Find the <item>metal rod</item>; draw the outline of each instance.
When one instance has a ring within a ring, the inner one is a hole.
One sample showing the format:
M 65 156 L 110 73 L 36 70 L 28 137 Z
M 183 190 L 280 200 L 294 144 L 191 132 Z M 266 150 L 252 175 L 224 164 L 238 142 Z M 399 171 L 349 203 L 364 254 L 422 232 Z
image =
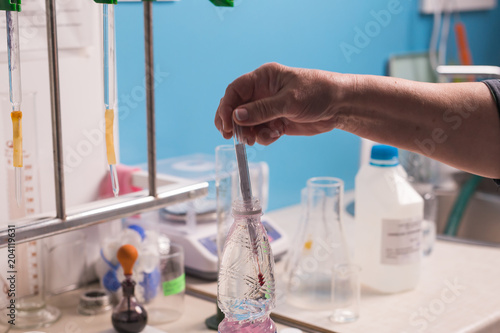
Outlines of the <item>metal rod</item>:
M 191 183 L 175 184 L 162 187 L 156 198 L 150 196 L 146 190 L 125 195 L 118 198 L 112 198 L 88 204 L 78 210 L 67 216 L 65 220 L 59 218 L 43 217 L 36 219 L 31 218 L 23 220 L 14 221 L 9 221 L 9 224 L 16 224 L 16 243 L 21 243 L 46 237 L 108 221 L 118 219 L 138 213 L 162 208 L 169 205 L 174 204 L 206 195 L 208 192 L 208 182 L 195 183 Z M 6 229 L 0 231 L 0 248 L 7 245 L 8 238 L 8 234 Z
M 494 66 L 465 65 L 441 65 L 436 68 L 436 72 L 440 75 L 447 76 L 445 77 L 460 78 L 467 77 L 472 75 L 481 78 L 500 78 L 500 67 Z
M 56 209 L 57 218 L 63 221 L 66 217 L 64 184 L 63 161 L 61 115 L 60 93 L 59 82 L 58 54 L 55 0 L 46 0 L 46 10 L 47 32 L 49 70 L 50 82 L 51 104 L 52 131 L 53 151 Z
M 148 163 L 149 181 L 149 193 L 153 197 L 157 195 L 156 162 L 155 120 L 154 82 L 154 70 L 153 47 L 153 34 L 152 11 L 152 1 L 143 1 L 144 7 L 144 26 L 145 48 L 146 102 L 147 124 Z

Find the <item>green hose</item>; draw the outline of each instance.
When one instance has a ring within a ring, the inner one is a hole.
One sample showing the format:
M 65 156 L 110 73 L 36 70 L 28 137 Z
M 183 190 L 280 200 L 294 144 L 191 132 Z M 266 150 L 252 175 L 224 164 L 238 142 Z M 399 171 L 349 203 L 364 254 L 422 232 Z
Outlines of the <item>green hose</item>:
M 476 175 L 472 175 L 467 181 L 462 188 L 456 200 L 448 218 L 444 233 L 446 235 L 452 236 L 456 236 L 464 213 L 471 198 L 482 179 L 482 177 Z

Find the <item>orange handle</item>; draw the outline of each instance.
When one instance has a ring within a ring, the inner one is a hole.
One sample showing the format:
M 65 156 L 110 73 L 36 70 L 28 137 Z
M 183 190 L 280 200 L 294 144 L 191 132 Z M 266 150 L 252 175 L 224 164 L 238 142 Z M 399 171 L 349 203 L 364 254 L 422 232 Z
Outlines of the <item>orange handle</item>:
M 462 65 L 472 65 L 473 63 L 471 53 L 469 47 L 468 42 L 465 25 L 461 22 L 457 22 L 455 25 L 455 31 L 457 42 L 458 50 L 460 61 Z
M 133 245 L 127 244 L 120 247 L 117 253 L 117 258 L 123 268 L 125 276 L 126 275 L 132 275 L 132 269 L 138 256 L 138 254 L 137 250 Z

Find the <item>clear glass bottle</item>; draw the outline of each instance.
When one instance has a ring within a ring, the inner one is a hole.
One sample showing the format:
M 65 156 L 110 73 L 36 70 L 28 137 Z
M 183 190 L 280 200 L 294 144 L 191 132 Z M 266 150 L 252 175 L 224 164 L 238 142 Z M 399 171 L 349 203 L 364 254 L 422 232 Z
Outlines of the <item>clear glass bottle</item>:
M 277 332 L 276 326 L 269 316 L 270 311 L 275 307 L 275 294 L 274 261 L 267 234 L 261 220 L 261 208 L 258 200 L 254 199 L 245 203 L 241 200 L 236 200 L 233 204 L 233 212 L 234 222 L 230 229 L 226 239 L 220 265 L 218 284 L 218 303 L 220 308 L 225 315 L 225 319 L 221 322 L 218 328 L 220 333 L 236 332 L 269 333 Z

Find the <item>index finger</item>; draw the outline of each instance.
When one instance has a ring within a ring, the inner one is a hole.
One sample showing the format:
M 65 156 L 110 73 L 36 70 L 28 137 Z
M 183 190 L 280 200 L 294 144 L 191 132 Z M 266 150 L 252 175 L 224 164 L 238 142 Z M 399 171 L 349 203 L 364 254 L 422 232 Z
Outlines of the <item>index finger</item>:
M 232 82 L 226 89 L 225 94 L 221 100 L 215 116 L 215 124 L 219 130 L 224 134 L 231 134 L 233 129 L 232 118 L 232 113 L 238 106 L 247 102 L 252 99 L 255 85 L 255 78 L 254 71 L 241 76 Z

